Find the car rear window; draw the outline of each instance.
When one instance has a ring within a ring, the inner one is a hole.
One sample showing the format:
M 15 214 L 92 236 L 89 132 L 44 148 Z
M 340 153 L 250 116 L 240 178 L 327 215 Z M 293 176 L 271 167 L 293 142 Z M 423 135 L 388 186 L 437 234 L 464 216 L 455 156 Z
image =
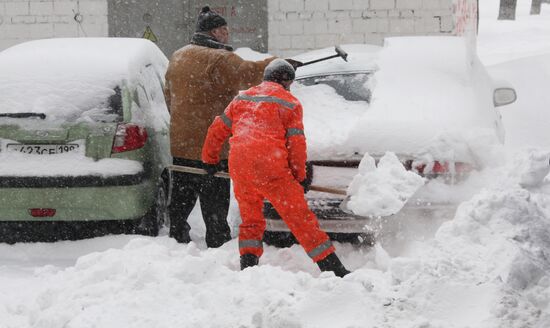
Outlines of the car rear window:
M 20 83 L 0 83 L 0 91 L 5 91 L 8 96 L 0 98 L 0 113 L 6 119 L 10 119 L 10 124 L 25 123 L 29 118 L 34 121 L 39 117 L 41 122 L 51 125 L 60 125 L 66 123 L 90 122 L 107 123 L 119 122 L 123 120 L 122 91 L 118 85 L 112 86 L 103 86 L 79 82 L 65 81 L 58 83 L 23 81 L 17 81 Z
M 348 101 L 365 101 L 370 103 L 371 97 L 371 91 L 367 88 L 367 83 L 370 77 L 371 73 L 349 73 L 347 74 L 336 74 L 317 76 L 302 78 L 295 81 L 298 83 L 305 86 L 309 86 L 321 84 L 325 84 L 335 89 L 338 94 Z

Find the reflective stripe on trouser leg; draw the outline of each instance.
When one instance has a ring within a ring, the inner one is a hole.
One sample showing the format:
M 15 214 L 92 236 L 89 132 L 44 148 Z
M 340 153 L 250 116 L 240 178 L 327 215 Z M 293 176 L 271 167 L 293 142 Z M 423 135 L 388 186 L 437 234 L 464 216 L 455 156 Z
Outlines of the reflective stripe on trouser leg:
M 240 255 L 249 254 L 253 254 L 259 257 L 263 254 L 263 245 L 262 240 L 243 239 L 239 239 L 239 251 Z
M 304 131 L 302 129 L 294 128 L 289 128 L 288 130 L 287 128 L 286 138 L 288 138 L 292 136 L 303 135 L 304 135 Z
M 233 183 L 234 193 L 239 205 L 239 209 L 241 214 L 242 222 L 239 227 L 239 249 L 240 255 L 249 254 L 253 254 L 259 257 L 263 254 L 263 249 L 262 242 L 264 231 L 266 226 L 266 222 L 263 216 L 263 198 L 247 180 L 239 177 L 233 177 Z
M 307 253 L 309 257 L 313 259 L 315 261 L 316 258 L 322 257 L 318 260 L 322 259 L 331 253 L 332 252 L 326 252 L 329 250 L 334 248 L 331 241 L 329 240 L 326 241 Z M 324 256 L 321 257 L 321 255 L 326 255 Z
M 278 213 L 307 253 L 313 252 L 312 258 L 314 262 L 324 259 L 325 257 L 334 252 L 334 247 L 331 243 L 326 247 L 318 248 L 326 243 L 330 243 L 328 235 L 320 229 L 317 218 L 313 212 L 309 209 L 301 185 L 290 175 L 273 180 L 262 188 L 266 198 L 272 203 Z

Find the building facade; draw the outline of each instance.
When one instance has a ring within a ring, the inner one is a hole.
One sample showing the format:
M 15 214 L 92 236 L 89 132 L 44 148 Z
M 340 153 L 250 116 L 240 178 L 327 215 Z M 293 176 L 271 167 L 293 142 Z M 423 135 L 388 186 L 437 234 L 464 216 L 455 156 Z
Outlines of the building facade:
M 205 2 L 228 19 L 232 33 L 232 44 L 237 47 L 246 46 L 256 50 L 284 57 L 309 50 L 346 43 L 365 43 L 382 45 L 384 37 L 411 35 L 469 35 L 477 26 L 477 0 L 232 0 L 164 0 L 160 1 L 138 0 L 0 0 L 0 50 L 21 42 L 35 39 L 57 37 L 100 37 L 107 36 L 130 37 L 145 37 L 157 43 L 167 56 L 187 42 L 194 31 L 196 15 Z

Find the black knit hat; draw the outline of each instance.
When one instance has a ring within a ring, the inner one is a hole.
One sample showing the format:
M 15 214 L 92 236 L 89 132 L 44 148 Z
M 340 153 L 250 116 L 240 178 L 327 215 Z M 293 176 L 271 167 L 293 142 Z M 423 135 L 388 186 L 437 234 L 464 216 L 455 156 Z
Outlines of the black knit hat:
M 265 68 L 263 78 L 264 81 L 268 81 L 280 83 L 283 81 L 293 81 L 295 78 L 295 70 L 292 65 L 283 59 L 275 59 Z
M 196 27 L 196 32 L 207 32 L 213 29 L 223 26 L 227 25 L 226 20 L 215 12 L 211 10 L 209 6 L 204 6 L 198 16 Z

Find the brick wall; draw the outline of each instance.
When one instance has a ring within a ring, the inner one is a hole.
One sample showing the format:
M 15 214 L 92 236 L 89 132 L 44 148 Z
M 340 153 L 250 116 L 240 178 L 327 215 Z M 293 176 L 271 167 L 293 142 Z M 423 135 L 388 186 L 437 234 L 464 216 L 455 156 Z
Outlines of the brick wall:
M 107 0 L 0 0 L 0 51 L 12 45 L 29 40 L 45 38 L 59 37 L 108 36 L 107 10 Z
M 382 45 L 384 37 L 389 36 L 450 34 L 454 32 L 453 0 L 268 0 L 269 26 L 269 53 L 281 56 L 290 56 L 305 51 L 313 49 L 348 43 L 365 43 Z
M 383 38 L 388 36 L 417 35 L 455 34 L 455 24 L 466 3 L 473 3 L 478 0 L 267 0 L 268 14 L 268 52 L 281 56 L 288 56 L 308 50 L 348 43 L 359 43 L 382 44 Z M 108 14 L 108 0 L 0 0 L 0 50 L 17 43 L 32 39 L 56 37 L 105 36 L 109 34 Z M 139 6 L 130 6 L 130 10 L 136 11 L 136 15 L 142 17 L 143 13 L 139 12 Z M 178 44 L 182 42 L 168 38 L 167 42 L 174 42 Z M 150 0 L 132 0 L 139 2 L 149 3 Z M 176 18 L 175 28 L 182 24 Z M 158 1 L 160 7 L 164 1 Z

